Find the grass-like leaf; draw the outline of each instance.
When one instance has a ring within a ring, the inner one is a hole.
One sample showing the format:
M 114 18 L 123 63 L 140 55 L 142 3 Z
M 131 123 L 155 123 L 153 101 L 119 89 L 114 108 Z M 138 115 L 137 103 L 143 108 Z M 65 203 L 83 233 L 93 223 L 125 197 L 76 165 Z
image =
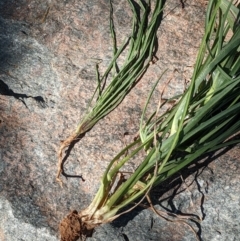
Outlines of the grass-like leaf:
M 114 56 L 103 76 L 101 78 L 98 71 L 98 66 L 96 66 L 97 78 L 98 85 L 94 94 L 98 93 L 97 101 L 94 104 L 92 97 L 90 107 L 80 122 L 76 129 L 66 140 L 62 141 L 58 153 L 58 167 L 57 180 L 61 182 L 59 177 L 62 171 L 62 162 L 64 149 L 69 146 L 81 136 L 88 131 L 101 119 L 117 107 L 147 69 L 152 59 L 156 40 L 157 29 L 158 29 L 161 19 L 163 6 L 163 0 L 158 0 L 150 17 L 151 8 L 150 7 L 150 0 L 146 3 L 142 0 L 138 0 L 138 6 L 140 9 L 140 14 L 138 14 L 137 3 L 131 0 L 127 0 L 132 10 L 133 16 L 133 30 L 129 39 L 117 50 L 116 39 L 113 22 L 113 12 L 112 5 L 110 0 L 111 11 L 110 18 L 110 27 L 113 40 L 113 48 Z M 129 48 L 126 60 L 122 67 L 119 69 L 116 62 L 119 56 L 127 45 L 129 45 Z M 103 89 L 107 77 L 113 69 L 113 77 L 107 88 Z

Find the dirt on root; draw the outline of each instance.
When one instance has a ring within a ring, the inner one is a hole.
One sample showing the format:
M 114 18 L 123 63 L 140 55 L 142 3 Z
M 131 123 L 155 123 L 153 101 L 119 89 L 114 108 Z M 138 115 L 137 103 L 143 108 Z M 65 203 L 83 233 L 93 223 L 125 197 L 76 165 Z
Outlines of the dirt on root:
M 75 209 L 74 211 L 73 211 L 69 214 L 61 221 L 59 225 L 59 229 L 61 237 L 61 241 L 76 241 L 80 238 L 81 241 L 85 241 L 87 237 L 91 237 L 93 233 L 93 230 L 96 225 L 88 225 L 84 222 L 82 221 L 81 217 Z
M 59 226 L 60 233 L 61 235 L 61 241 L 75 241 L 79 239 L 81 235 L 82 227 L 81 220 L 79 216 L 77 211 L 72 211 L 71 213 L 64 218 L 61 222 Z

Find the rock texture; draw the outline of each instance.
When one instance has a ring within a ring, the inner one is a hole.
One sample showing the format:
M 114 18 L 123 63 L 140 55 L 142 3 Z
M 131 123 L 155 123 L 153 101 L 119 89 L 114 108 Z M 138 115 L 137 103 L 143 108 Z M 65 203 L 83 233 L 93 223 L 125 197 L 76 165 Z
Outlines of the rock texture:
M 109 0 L 62 1 L 48 0 L 1 0 L 0 5 L 0 217 L 0 241 L 40 240 L 54 241 L 59 239 L 58 225 L 61 219 L 72 210 L 80 210 L 88 205 L 98 188 L 101 175 L 110 159 L 131 140 L 137 132 L 140 115 L 149 91 L 156 80 L 164 70 L 169 69 L 154 95 L 149 113 L 156 108 L 159 95 L 168 79 L 172 79 L 164 94 L 167 97 L 184 90 L 184 83 L 190 79 L 196 55 L 203 31 L 205 8 L 205 1 L 186 1 L 184 10 L 178 0 L 166 1 L 163 20 L 158 33 L 158 41 L 157 62 L 149 67 L 147 72 L 116 110 L 102 120 L 76 144 L 65 164 L 65 172 L 69 175 L 67 179 L 63 177 L 64 187 L 60 188 L 55 179 L 57 168 L 57 151 L 60 141 L 68 136 L 75 128 L 87 105 L 96 86 L 94 65 L 97 58 L 102 60 L 100 72 L 106 68 L 112 56 L 112 43 L 109 27 Z M 240 187 L 239 146 L 194 165 L 152 192 L 154 203 L 157 209 L 166 210 L 178 214 L 187 214 L 193 217 L 200 216 L 203 220 L 200 225 L 192 224 L 202 240 L 239 240 Z M 148 209 L 139 208 L 108 225 L 100 226 L 89 240 L 96 241 L 117 240 L 142 241 L 157 240 L 170 241 L 197 240 L 190 228 L 178 222 L 171 223 L 162 219 Z M 113 1 L 115 23 L 119 46 L 131 30 L 131 12 L 126 1 Z M 134 167 L 133 163 L 127 167 L 131 172 Z

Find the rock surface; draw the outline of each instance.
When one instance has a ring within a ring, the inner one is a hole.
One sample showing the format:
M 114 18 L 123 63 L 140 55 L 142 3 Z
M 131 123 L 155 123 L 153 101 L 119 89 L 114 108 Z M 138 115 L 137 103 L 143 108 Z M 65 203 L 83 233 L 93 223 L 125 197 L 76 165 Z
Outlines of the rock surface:
M 149 68 L 144 76 L 119 106 L 109 115 L 102 120 L 76 144 L 65 164 L 65 172 L 73 177 L 63 178 L 64 187 L 60 188 L 55 179 L 57 168 L 57 151 L 60 141 L 68 136 L 75 128 L 87 105 L 96 86 L 94 66 L 96 59 L 101 59 L 101 72 L 107 67 L 112 55 L 112 43 L 109 28 L 109 0 L 60 1 L 50 0 L 46 1 L 34 0 L 1 0 L 0 5 L 0 218 L 0 241 L 40 240 L 54 241 L 59 239 L 58 225 L 61 219 L 73 210 L 80 210 L 88 205 L 98 188 L 100 178 L 109 160 L 131 140 L 137 132 L 140 115 L 148 94 L 153 84 L 166 68 L 168 71 L 155 93 L 149 113 L 156 108 L 158 97 L 168 79 L 173 78 L 165 93 L 166 97 L 182 92 L 185 82 L 190 79 L 196 55 L 203 31 L 205 8 L 204 1 L 187 1 L 183 10 L 178 0 L 166 1 L 163 20 L 158 33 L 158 50 L 156 55 L 159 60 Z M 193 217 L 200 216 L 203 220 L 200 225 L 192 224 L 202 240 L 211 241 L 240 240 L 240 198 L 239 161 L 240 147 L 235 148 L 192 166 L 181 174 L 183 181 L 177 176 L 152 192 L 155 208 L 179 214 L 187 214 Z M 170 223 L 159 217 L 150 210 L 140 208 L 123 216 L 112 223 L 98 227 L 92 237 L 87 239 L 93 241 L 132 241 L 169 240 L 173 241 L 196 240 L 195 235 L 188 226 L 178 222 Z M 131 12 L 125 1 L 113 1 L 115 23 L 119 46 L 131 30 Z M 128 167 L 132 172 L 134 164 Z

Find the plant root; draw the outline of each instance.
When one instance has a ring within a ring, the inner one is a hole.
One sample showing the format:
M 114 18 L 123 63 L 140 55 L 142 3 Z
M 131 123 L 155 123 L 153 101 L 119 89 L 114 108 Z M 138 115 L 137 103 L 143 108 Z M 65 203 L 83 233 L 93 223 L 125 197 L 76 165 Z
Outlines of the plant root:
M 150 198 L 148 194 L 146 197 L 149 203 L 150 207 L 154 213 L 158 215 L 160 217 L 166 220 L 167 221 L 172 222 L 176 222 L 184 224 L 189 227 L 194 234 L 197 240 L 198 241 L 200 241 L 200 239 L 197 233 L 194 229 L 186 220 L 191 220 L 191 218 L 179 215 L 172 213 L 168 213 L 158 210 L 156 210 L 152 203 L 151 199 Z M 198 223 L 201 221 L 199 217 L 198 220 L 193 220 Z M 174 221 L 173 217 L 174 218 L 176 218 Z M 184 220 L 182 219 L 186 219 Z
M 60 184 L 62 188 L 62 179 L 61 181 L 60 176 L 63 171 L 63 157 L 62 159 L 64 149 L 71 145 L 76 139 L 77 141 L 77 139 L 79 135 L 78 133 L 73 133 L 73 134 L 66 139 L 67 140 L 61 141 L 61 143 L 58 153 L 58 165 L 57 169 L 58 167 L 56 178 L 56 179 Z

